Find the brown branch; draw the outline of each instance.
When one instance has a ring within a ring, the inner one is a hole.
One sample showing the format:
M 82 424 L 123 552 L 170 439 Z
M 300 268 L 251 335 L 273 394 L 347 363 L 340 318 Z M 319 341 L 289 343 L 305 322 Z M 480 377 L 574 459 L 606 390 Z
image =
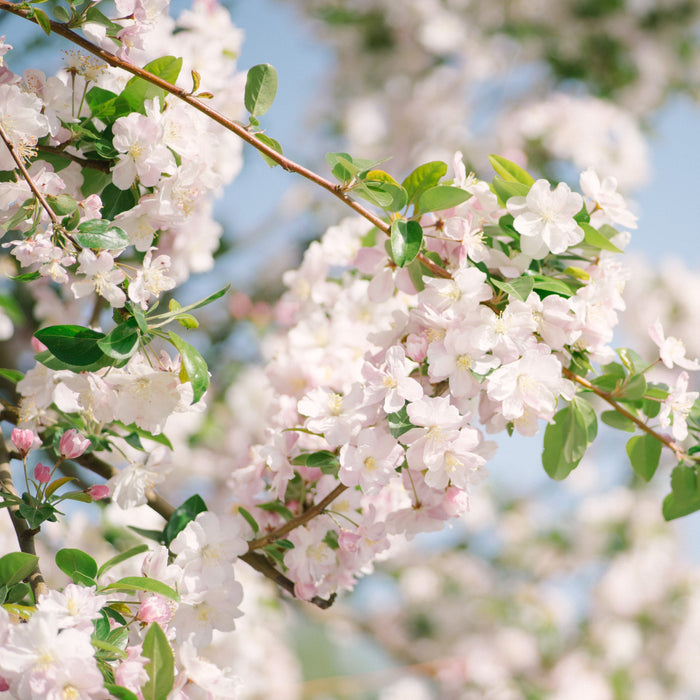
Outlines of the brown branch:
M 37 557 L 34 538 L 41 528 L 30 528 L 26 520 L 19 515 L 19 506 L 13 504 L 7 508 L 14 528 L 21 551 Z M 9 454 L 4 440 L 0 435 L 0 497 L 3 492 L 19 497 L 13 483 L 9 462 Z M 49 592 L 37 561 L 33 571 L 27 578 L 36 603 L 40 596 Z
M 289 521 L 272 532 L 255 540 L 249 541 L 249 552 L 272 543 L 310 520 L 321 513 L 336 498 L 348 488 L 343 484 L 339 484 L 335 489 L 325 496 L 322 500 L 315 504 L 298 516 Z
M 609 404 L 615 410 L 638 426 L 644 432 L 652 436 L 673 452 L 679 461 L 683 461 L 687 456 L 680 446 L 666 436 L 659 433 L 621 405 L 608 393 L 602 390 L 594 385 L 586 379 L 576 374 L 567 368 L 562 369 L 564 376 L 591 391 Z
M 60 225 L 59 219 L 33 181 L 31 176 L 25 166 L 22 159 L 17 153 L 14 145 L 1 124 L 0 125 L 0 137 L 5 144 L 25 180 L 34 194 L 36 198 L 47 213 L 55 228 Z
M 55 154 L 68 159 L 79 164 L 84 167 L 108 173 L 111 171 L 111 166 L 109 162 L 100 160 L 84 158 L 70 153 L 61 147 L 46 145 L 37 145 L 36 147 L 37 151 Z
M 51 30 L 96 56 L 113 67 L 120 68 L 161 88 L 190 105 L 242 139 L 281 166 L 284 170 L 295 173 L 323 188 L 335 196 L 385 233 L 389 232 L 390 226 L 380 218 L 346 195 L 342 185 L 334 183 L 277 152 L 259 139 L 244 126 L 226 117 L 199 100 L 182 88 L 176 86 L 99 47 L 70 29 L 63 23 L 51 21 Z M 36 19 L 28 17 L 28 11 L 8 0 L 0 0 L 0 9 L 37 23 Z

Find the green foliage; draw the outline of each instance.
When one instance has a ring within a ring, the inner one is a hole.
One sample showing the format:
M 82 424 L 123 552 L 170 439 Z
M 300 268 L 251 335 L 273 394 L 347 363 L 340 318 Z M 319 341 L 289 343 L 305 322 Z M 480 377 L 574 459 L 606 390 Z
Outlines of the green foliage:
M 643 479 L 648 482 L 654 474 L 658 466 L 661 454 L 662 444 L 655 436 L 645 433 L 645 434 L 632 437 L 627 443 L 626 450 L 634 471 Z
M 682 465 L 678 465 L 671 474 L 671 492 L 663 501 L 662 511 L 665 519 L 669 521 L 690 514 L 700 509 L 700 486 L 698 482 L 698 474 L 694 468 Z
M 595 410 L 585 399 L 575 396 L 569 405 L 557 412 L 552 423 L 548 424 L 544 436 L 544 445 L 542 460 L 546 473 L 555 480 L 563 480 L 579 464 L 586 450 L 595 438 L 597 433 L 597 420 Z
M 69 366 L 83 368 L 108 366 L 112 364 L 111 359 L 106 356 L 98 345 L 98 341 L 105 337 L 105 334 L 85 327 L 74 325 L 58 325 L 44 328 L 35 332 L 34 336 L 46 346 L 53 357 Z M 43 362 L 42 353 L 38 353 L 36 359 Z
M 126 248 L 129 244 L 129 238 L 125 231 L 108 220 L 100 219 L 95 219 L 82 222 L 77 227 L 77 233 L 73 234 L 76 241 L 81 247 L 99 250 L 115 250 Z
M 263 143 L 281 155 L 284 153 L 282 147 L 278 141 L 262 133 L 256 133 L 256 138 Z M 260 153 L 261 156 L 270 167 L 274 167 L 278 165 L 278 163 L 265 153 Z
M 402 187 L 406 190 L 409 204 L 415 204 L 420 198 L 423 193 L 430 188 L 438 185 L 440 181 L 445 175 L 447 171 L 447 164 L 441 161 L 432 161 L 419 166 L 415 169 L 406 177 L 402 183 Z
M 13 552 L 0 557 L 0 584 L 10 588 L 21 582 L 29 576 L 34 570 L 38 562 L 38 557 L 34 555 L 22 552 Z
M 164 88 L 159 87 L 135 75 L 127 84 L 121 94 L 132 112 L 146 113 L 145 102 L 159 97 L 162 110 L 167 92 Z M 176 83 L 182 64 L 182 59 L 171 56 L 165 56 L 152 61 L 144 66 L 144 70 L 173 85 Z
M 403 408 L 396 412 L 387 415 L 390 431 L 393 437 L 397 439 L 402 435 L 407 432 L 415 426 L 411 423 L 407 413 L 405 405 Z
M 404 267 L 412 262 L 416 257 L 420 251 L 423 241 L 423 232 L 420 224 L 416 221 L 394 220 L 391 225 L 390 243 L 392 258 L 398 267 Z
M 274 101 L 276 95 L 278 84 L 278 78 L 276 70 L 272 65 L 266 63 L 254 66 L 248 71 L 245 89 L 244 100 L 245 107 L 252 117 L 257 117 L 263 115 L 268 111 Z
M 534 178 L 517 164 L 500 156 L 493 154 L 489 156 L 489 162 L 495 171 L 503 180 L 513 182 L 521 183 L 529 187 L 535 182 Z
M 142 654 L 150 660 L 145 666 L 149 679 L 143 687 L 142 692 L 144 700 L 165 700 L 173 687 L 174 681 L 174 658 L 172 650 L 163 631 L 157 623 L 152 623 L 144 637 Z
M 460 188 L 446 185 L 437 185 L 427 189 L 420 195 L 416 209 L 417 213 L 423 213 L 446 210 L 457 206 L 471 197 L 470 193 Z
M 338 458 L 334 453 L 327 450 L 322 450 L 312 453 L 304 453 L 297 456 L 290 462 L 294 465 L 304 465 L 311 468 L 319 468 L 325 474 L 329 474 L 336 475 L 339 467 L 339 462 Z
M 95 560 L 89 555 L 81 550 L 68 548 L 59 550 L 56 554 L 55 560 L 59 569 L 72 579 L 74 583 L 87 586 L 96 585 L 95 581 L 98 570 L 98 566 Z
M 616 253 L 623 253 L 623 251 L 610 242 L 609 238 L 600 231 L 589 224 L 580 221 L 579 225 L 584 232 L 584 241 L 586 244 L 599 249 L 606 250 Z M 614 233 L 618 233 L 614 230 L 613 228 Z
M 500 204 L 504 207 L 510 197 L 525 196 L 528 194 L 530 187 L 518 181 L 505 180 L 499 176 L 495 176 L 492 182 L 491 188 L 497 196 Z
M 174 511 L 163 531 L 163 540 L 168 547 L 179 533 L 186 527 L 188 523 L 194 520 L 198 514 L 207 511 L 207 506 L 203 499 L 197 493 L 188 499 Z
M 168 336 L 171 342 L 176 348 L 180 354 L 183 369 L 186 375 L 186 380 L 190 381 L 193 389 L 193 403 L 197 403 L 202 397 L 208 388 L 210 380 L 207 364 L 202 356 L 196 349 L 174 333 L 169 331 Z
M 143 577 L 124 577 L 101 588 L 102 591 L 120 591 L 132 593 L 136 593 L 144 591 L 155 593 L 177 602 L 179 601 L 179 596 L 175 590 L 158 580 L 153 578 Z

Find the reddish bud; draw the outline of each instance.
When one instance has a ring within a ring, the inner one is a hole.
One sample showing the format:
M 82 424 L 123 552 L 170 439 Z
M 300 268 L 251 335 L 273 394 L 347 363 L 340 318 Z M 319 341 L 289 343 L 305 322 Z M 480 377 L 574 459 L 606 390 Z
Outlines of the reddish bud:
M 48 466 L 41 463 L 38 463 L 34 469 L 34 476 L 35 480 L 39 483 L 46 483 L 50 480 L 51 472 L 51 468 Z
M 40 446 L 41 442 L 37 435 L 32 430 L 15 428 L 11 434 L 11 440 L 24 459 L 32 449 Z
M 110 496 L 110 488 L 106 485 L 102 484 L 98 484 L 90 487 L 85 491 L 94 500 L 100 500 L 106 498 Z

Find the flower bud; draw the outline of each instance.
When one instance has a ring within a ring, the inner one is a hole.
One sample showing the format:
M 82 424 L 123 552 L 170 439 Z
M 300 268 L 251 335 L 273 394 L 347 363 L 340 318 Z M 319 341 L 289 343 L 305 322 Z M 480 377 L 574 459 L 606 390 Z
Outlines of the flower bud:
M 23 459 L 32 449 L 40 446 L 41 442 L 37 435 L 32 430 L 15 428 L 11 434 L 11 441 L 19 451 Z
M 163 596 L 158 594 L 148 596 L 141 604 L 137 617 L 141 622 L 147 623 L 156 622 L 162 625 L 168 623 L 172 617 L 173 610 L 168 599 Z
M 94 500 L 99 500 L 110 496 L 110 489 L 107 485 L 103 484 L 97 484 L 87 488 L 86 493 Z
M 90 441 L 82 436 L 74 429 L 69 429 L 62 434 L 59 445 L 59 451 L 61 456 L 68 459 L 73 459 L 81 456 L 90 445 Z
M 35 480 L 39 483 L 46 483 L 50 480 L 51 472 L 51 468 L 48 466 L 38 462 L 34 470 L 34 476 Z

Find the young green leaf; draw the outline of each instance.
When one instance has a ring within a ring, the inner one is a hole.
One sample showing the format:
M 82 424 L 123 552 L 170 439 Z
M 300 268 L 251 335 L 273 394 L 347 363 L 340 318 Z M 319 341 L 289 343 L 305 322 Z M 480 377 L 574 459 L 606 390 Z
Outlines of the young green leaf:
M 122 98 L 129 104 L 131 110 L 145 114 L 145 102 L 158 97 L 163 108 L 167 91 L 137 76 L 135 76 L 129 80 L 121 94 Z M 173 85 L 176 83 L 182 64 L 182 59 L 171 56 L 165 56 L 154 60 L 144 66 L 144 70 L 156 76 Z
M 446 210 L 457 206 L 471 197 L 470 193 L 460 188 L 446 185 L 438 185 L 426 189 L 420 196 L 418 200 L 417 212 L 423 213 Z
M 407 192 L 409 204 L 417 202 L 422 194 L 428 189 L 437 185 L 442 177 L 444 177 L 447 171 L 447 164 L 441 161 L 433 161 L 424 164 L 418 167 L 403 180 L 402 186 Z
M 181 338 L 172 332 L 169 332 L 169 338 L 180 354 L 183 369 L 186 374 L 186 380 L 191 381 L 193 392 L 193 403 L 197 403 L 202 397 L 206 391 L 209 385 L 210 379 L 207 365 L 204 359 L 196 349 Z
M 163 531 L 163 539 L 168 546 L 182 530 L 186 527 L 188 523 L 194 520 L 198 514 L 207 511 L 207 506 L 201 496 L 195 494 L 189 498 L 177 508 L 175 509 Z
M 97 574 L 98 568 L 96 561 L 89 555 L 81 550 L 68 548 L 59 550 L 56 554 L 55 559 L 58 568 L 68 576 L 75 579 L 77 573 L 94 580 Z
M 124 577 L 103 587 L 101 590 L 106 591 L 116 591 L 137 592 L 146 591 L 158 594 L 177 602 L 180 600 L 178 593 L 169 586 L 158 580 L 153 578 L 131 576 L 133 577 Z
M 662 445 L 660 441 L 650 434 L 645 434 L 632 437 L 627 443 L 626 450 L 634 471 L 643 479 L 648 482 L 654 474 L 658 466 L 661 454 Z
M 278 84 L 278 79 L 276 69 L 271 65 L 266 63 L 254 66 L 248 71 L 245 89 L 244 102 L 246 110 L 253 116 L 257 117 L 266 113 L 272 105 L 276 95 Z
M 158 624 L 154 622 L 150 626 L 144 638 L 142 653 L 149 661 L 144 667 L 149 679 L 143 687 L 142 692 L 144 700 L 165 700 L 174 686 L 174 656 L 165 634 Z
M 588 402 L 579 397 L 574 397 L 570 405 L 560 410 L 554 417 L 554 421 L 547 426 L 544 437 L 544 448 L 542 456 L 543 465 L 547 474 L 555 480 L 562 480 L 576 467 L 581 460 L 588 446 L 594 439 L 597 433 L 597 418 L 594 410 Z
M 141 544 L 133 547 L 113 557 L 103 564 L 99 569 L 96 576 L 98 578 L 107 571 L 122 562 L 127 560 L 132 557 L 147 551 L 150 548 L 145 544 Z
M 106 358 L 98 345 L 98 341 L 105 337 L 105 334 L 85 327 L 74 325 L 58 325 L 44 328 L 35 332 L 35 337 L 44 344 L 57 359 L 70 365 L 82 367 L 101 363 Z M 111 364 L 109 360 L 102 366 Z
M 95 249 L 116 250 L 126 248 L 130 243 L 128 235 L 120 227 L 116 226 L 110 221 L 102 219 L 93 219 L 80 223 L 77 228 L 77 232 L 74 235 L 75 240 L 83 247 Z
M 392 257 L 395 263 L 400 267 L 404 267 L 413 261 L 420 251 L 423 240 L 423 232 L 419 223 L 415 221 L 394 220 L 391 225 L 391 237 L 390 237 Z
M 601 412 L 601 418 L 602 422 L 616 429 L 628 432 L 635 432 L 636 428 L 635 423 L 625 416 L 615 410 Z M 629 449 L 629 442 L 628 444 L 628 451 Z
M 34 555 L 22 552 L 13 552 L 0 557 L 0 583 L 8 587 L 8 588 L 22 581 L 30 575 L 34 570 L 39 559 Z
M 584 232 L 584 243 L 593 247 L 617 253 L 623 253 L 623 251 L 613 244 L 610 241 L 606 236 L 588 223 L 580 222 L 579 225 Z
M 493 179 L 491 188 L 497 196 L 501 204 L 505 205 L 509 198 L 516 196 L 526 196 L 528 193 L 530 188 L 526 185 L 519 182 L 507 181 L 498 176 Z
M 522 168 L 513 162 L 500 156 L 491 154 L 489 157 L 489 161 L 495 171 L 503 180 L 508 181 L 521 183 L 529 187 L 535 182 L 534 178 Z
M 139 331 L 136 319 L 130 317 L 127 321 L 117 326 L 106 336 L 97 341 L 97 345 L 102 351 L 106 355 L 117 360 L 125 360 L 131 357 L 138 350 Z
M 255 134 L 257 139 L 281 155 L 283 152 L 282 147 L 278 141 L 262 133 Z M 273 158 L 264 153 L 260 152 L 260 154 L 267 164 L 271 167 L 277 166 L 279 164 Z

